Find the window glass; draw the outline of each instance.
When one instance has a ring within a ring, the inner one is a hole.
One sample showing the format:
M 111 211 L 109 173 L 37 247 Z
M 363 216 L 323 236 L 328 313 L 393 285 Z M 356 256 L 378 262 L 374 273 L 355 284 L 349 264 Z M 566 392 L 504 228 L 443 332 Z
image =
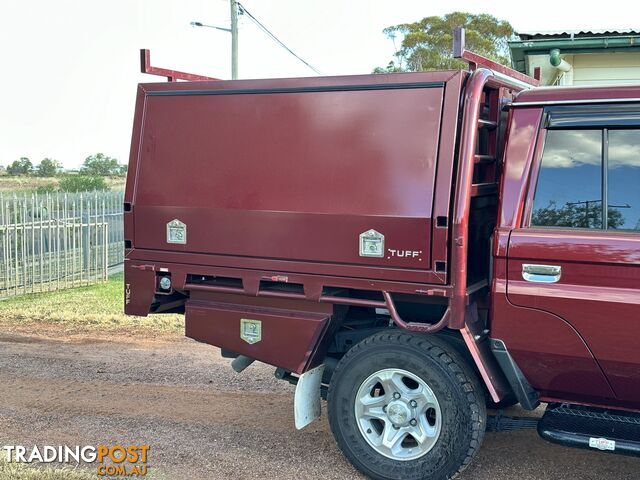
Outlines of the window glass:
M 544 150 L 534 200 L 534 205 L 530 225 L 541 226 L 602 229 L 602 130 L 549 130 L 546 135 Z
M 609 130 L 608 135 L 609 142 L 608 155 L 608 229 L 640 230 L 640 130 Z

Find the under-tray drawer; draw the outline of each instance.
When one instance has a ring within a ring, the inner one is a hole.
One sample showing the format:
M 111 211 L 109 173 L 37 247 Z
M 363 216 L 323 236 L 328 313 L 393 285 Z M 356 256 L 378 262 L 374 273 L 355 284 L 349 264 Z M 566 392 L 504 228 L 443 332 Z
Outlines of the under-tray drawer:
M 330 314 L 316 312 L 292 311 L 261 306 L 228 304 L 223 303 L 189 300 L 186 306 L 186 336 L 202 342 L 217 346 L 299 374 L 310 367 L 308 363 L 319 338 L 326 327 Z

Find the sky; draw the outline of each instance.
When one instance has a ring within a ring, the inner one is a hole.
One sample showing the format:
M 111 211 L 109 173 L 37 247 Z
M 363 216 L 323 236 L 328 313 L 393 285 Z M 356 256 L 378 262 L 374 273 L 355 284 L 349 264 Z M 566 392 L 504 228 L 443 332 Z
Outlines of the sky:
M 5 165 L 22 156 L 28 156 L 36 165 L 44 157 L 56 158 L 67 168 L 78 167 L 88 155 L 99 152 L 115 157 L 122 163 L 128 162 L 136 84 L 161 80 L 139 72 L 139 48 L 150 48 L 154 65 L 225 79 L 230 78 L 230 34 L 214 29 L 191 27 L 189 22 L 194 21 L 227 27 L 230 20 L 229 0 L 0 0 L 0 165 Z M 629 13 L 629 2 L 609 0 L 606 6 L 584 2 L 538 0 L 533 8 L 531 3 L 497 0 L 489 2 L 454 0 L 443 2 L 387 0 L 242 0 L 241 4 L 295 52 L 325 75 L 368 74 L 377 66 L 385 66 L 393 57 L 394 45 L 382 32 L 383 28 L 457 10 L 475 13 L 488 13 L 510 22 L 517 31 L 536 31 L 640 28 L 630 24 L 636 16 Z M 314 72 L 267 37 L 247 18 L 239 18 L 239 78 L 257 78 L 313 76 Z

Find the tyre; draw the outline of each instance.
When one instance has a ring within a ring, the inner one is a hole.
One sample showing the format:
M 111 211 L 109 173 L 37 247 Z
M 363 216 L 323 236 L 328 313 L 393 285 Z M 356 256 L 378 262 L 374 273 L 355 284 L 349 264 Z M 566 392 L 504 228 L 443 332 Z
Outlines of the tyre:
M 428 335 L 395 332 L 377 334 L 367 338 L 350 349 L 340 361 L 332 377 L 328 394 L 328 414 L 331 429 L 339 447 L 352 464 L 366 475 L 374 479 L 441 480 L 453 478 L 467 466 L 480 446 L 486 426 L 486 412 L 484 392 L 472 370 L 447 343 Z

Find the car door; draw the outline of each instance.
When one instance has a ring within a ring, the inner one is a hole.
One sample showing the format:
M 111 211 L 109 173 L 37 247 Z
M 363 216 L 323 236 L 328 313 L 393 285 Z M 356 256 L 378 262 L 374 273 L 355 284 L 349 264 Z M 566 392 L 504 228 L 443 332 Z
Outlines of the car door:
M 532 173 L 523 226 L 511 232 L 508 249 L 507 297 L 511 303 L 525 310 L 556 315 L 569 324 L 581 337 L 597 361 L 619 405 L 632 408 L 640 405 L 640 105 L 619 106 L 570 106 L 550 108 L 546 112 L 546 131 L 543 144 Z

